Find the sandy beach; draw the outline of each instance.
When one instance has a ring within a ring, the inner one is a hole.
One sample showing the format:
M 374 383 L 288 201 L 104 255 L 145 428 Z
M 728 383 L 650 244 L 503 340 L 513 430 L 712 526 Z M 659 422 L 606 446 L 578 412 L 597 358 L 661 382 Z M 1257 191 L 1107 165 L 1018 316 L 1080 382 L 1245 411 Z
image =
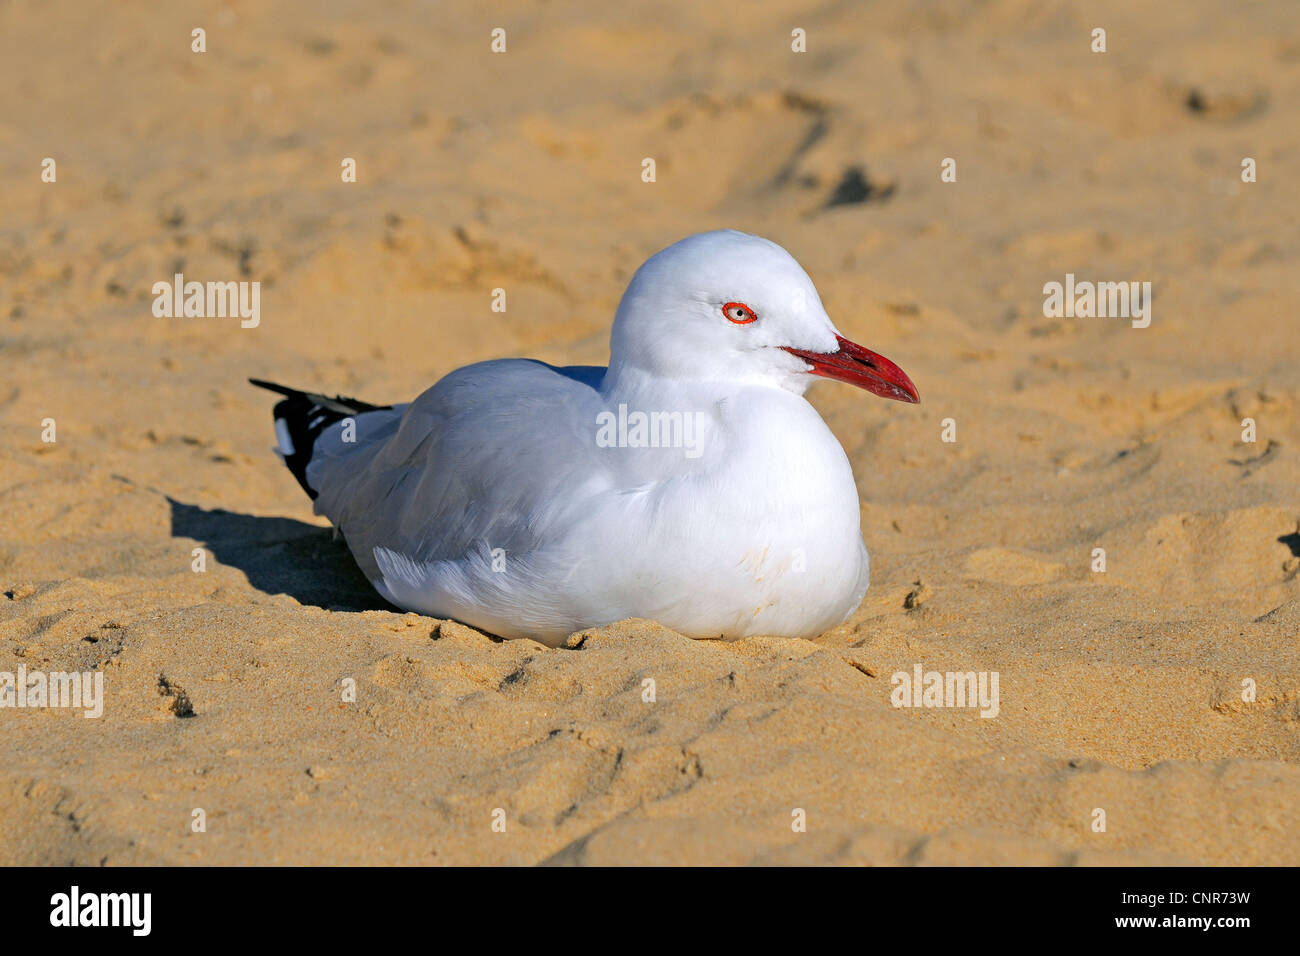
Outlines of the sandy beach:
M 1300 236 L 1295 179 L 1300 150 L 1300 9 L 1294 4 L 993 2 L 544 4 L 271 5 L 236 1 L 168 4 L 0 3 L 0 671 L 102 673 L 102 716 L 56 707 L 0 707 L 0 864 L 1300 864 Z M 246 384 L 249 375 L 382 403 L 408 401 L 451 370 L 479 360 L 524 355 L 561 365 L 606 363 L 612 314 L 632 272 L 652 253 L 689 234 L 729 226 L 778 241 L 806 267 L 839 329 L 904 366 L 924 398 L 908 407 L 827 382 L 809 394 L 853 462 L 873 582 L 854 617 L 814 640 L 693 641 L 645 619 L 579 632 L 557 649 L 391 608 L 373 590 L 272 451 L 271 396 Z M 156 316 L 154 285 L 186 280 L 260 283 L 259 318 Z M 916 670 L 999 675 L 999 709 L 894 706 L 890 692 Z M 1150 282 L 1147 319 L 1045 314 L 1045 283 Z

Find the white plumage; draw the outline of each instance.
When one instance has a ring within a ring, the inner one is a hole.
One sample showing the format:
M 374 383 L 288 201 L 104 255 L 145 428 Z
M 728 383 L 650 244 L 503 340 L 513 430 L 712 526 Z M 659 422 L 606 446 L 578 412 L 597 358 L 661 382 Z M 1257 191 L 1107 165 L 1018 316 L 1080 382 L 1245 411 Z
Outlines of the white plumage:
M 504 637 L 530 637 L 554 646 L 573 631 L 630 617 L 651 618 L 694 638 L 731 638 L 755 634 L 812 636 L 838 624 L 856 609 L 868 586 L 868 556 L 860 534 L 858 496 L 847 456 L 803 394 L 815 375 L 845 380 L 887 397 L 916 402 L 916 388 L 892 363 L 838 336 L 808 276 L 785 250 L 759 237 L 728 231 L 695 235 L 656 254 L 636 273 L 620 304 L 611 337 L 611 367 L 556 368 L 523 358 L 485 362 L 453 371 L 409 405 L 355 415 L 356 441 L 345 442 L 342 422 L 319 434 L 306 467 L 306 483 L 319 494 L 315 507 L 340 529 L 359 565 L 383 597 L 403 608 L 457 620 Z

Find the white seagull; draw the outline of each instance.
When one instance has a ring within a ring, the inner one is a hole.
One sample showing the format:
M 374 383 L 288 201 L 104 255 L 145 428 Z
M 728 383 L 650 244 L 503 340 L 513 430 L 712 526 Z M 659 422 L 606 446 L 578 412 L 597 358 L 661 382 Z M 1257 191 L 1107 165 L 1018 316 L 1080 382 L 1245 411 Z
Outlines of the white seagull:
M 856 610 L 868 587 L 868 556 L 860 531 L 859 500 L 848 457 L 803 393 L 818 376 L 850 383 L 882 397 L 915 404 L 920 396 L 908 376 L 891 361 L 838 335 L 809 277 L 788 252 L 764 238 L 728 230 L 693 235 L 657 253 L 638 269 L 621 300 L 612 328 L 609 367 L 554 367 L 529 358 L 488 361 L 457 369 L 407 405 L 379 406 L 252 381 L 286 396 L 273 410 L 280 455 L 316 505 L 342 534 L 359 566 L 382 596 L 397 607 L 463 623 L 505 638 L 531 638 L 555 647 L 576 631 L 632 617 L 650 618 L 693 638 L 737 638 L 755 634 L 813 637 L 841 623 Z

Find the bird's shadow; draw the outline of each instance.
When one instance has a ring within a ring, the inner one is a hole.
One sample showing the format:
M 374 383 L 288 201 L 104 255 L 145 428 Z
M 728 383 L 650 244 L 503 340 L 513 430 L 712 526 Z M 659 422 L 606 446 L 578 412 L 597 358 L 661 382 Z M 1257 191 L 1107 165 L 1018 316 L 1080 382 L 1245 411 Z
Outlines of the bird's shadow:
M 289 518 L 260 517 L 219 509 L 208 510 L 167 497 L 171 510 L 171 536 L 192 539 L 204 546 L 219 563 L 242 570 L 253 587 L 267 594 L 287 594 L 301 603 L 337 611 L 394 610 L 370 585 L 342 541 L 333 539 L 331 530 Z
M 1300 557 L 1300 527 L 1297 531 L 1277 537 L 1277 541 L 1287 546 L 1294 557 Z

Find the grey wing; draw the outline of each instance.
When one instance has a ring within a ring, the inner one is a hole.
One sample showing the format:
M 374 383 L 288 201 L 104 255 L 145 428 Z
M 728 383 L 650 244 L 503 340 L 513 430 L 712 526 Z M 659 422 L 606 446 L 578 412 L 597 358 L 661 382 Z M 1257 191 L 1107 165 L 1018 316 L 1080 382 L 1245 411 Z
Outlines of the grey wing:
M 500 360 L 468 366 L 449 374 L 409 405 L 357 416 L 355 442 L 345 442 L 341 424 L 321 436 L 306 474 L 319 493 L 315 509 L 342 531 L 359 565 L 372 581 L 382 577 L 374 549 L 397 554 L 416 565 L 464 558 L 471 553 L 502 549 L 515 555 L 533 551 L 565 513 L 581 505 L 581 489 L 606 485 L 595 447 L 601 367 L 558 368 L 530 360 Z

